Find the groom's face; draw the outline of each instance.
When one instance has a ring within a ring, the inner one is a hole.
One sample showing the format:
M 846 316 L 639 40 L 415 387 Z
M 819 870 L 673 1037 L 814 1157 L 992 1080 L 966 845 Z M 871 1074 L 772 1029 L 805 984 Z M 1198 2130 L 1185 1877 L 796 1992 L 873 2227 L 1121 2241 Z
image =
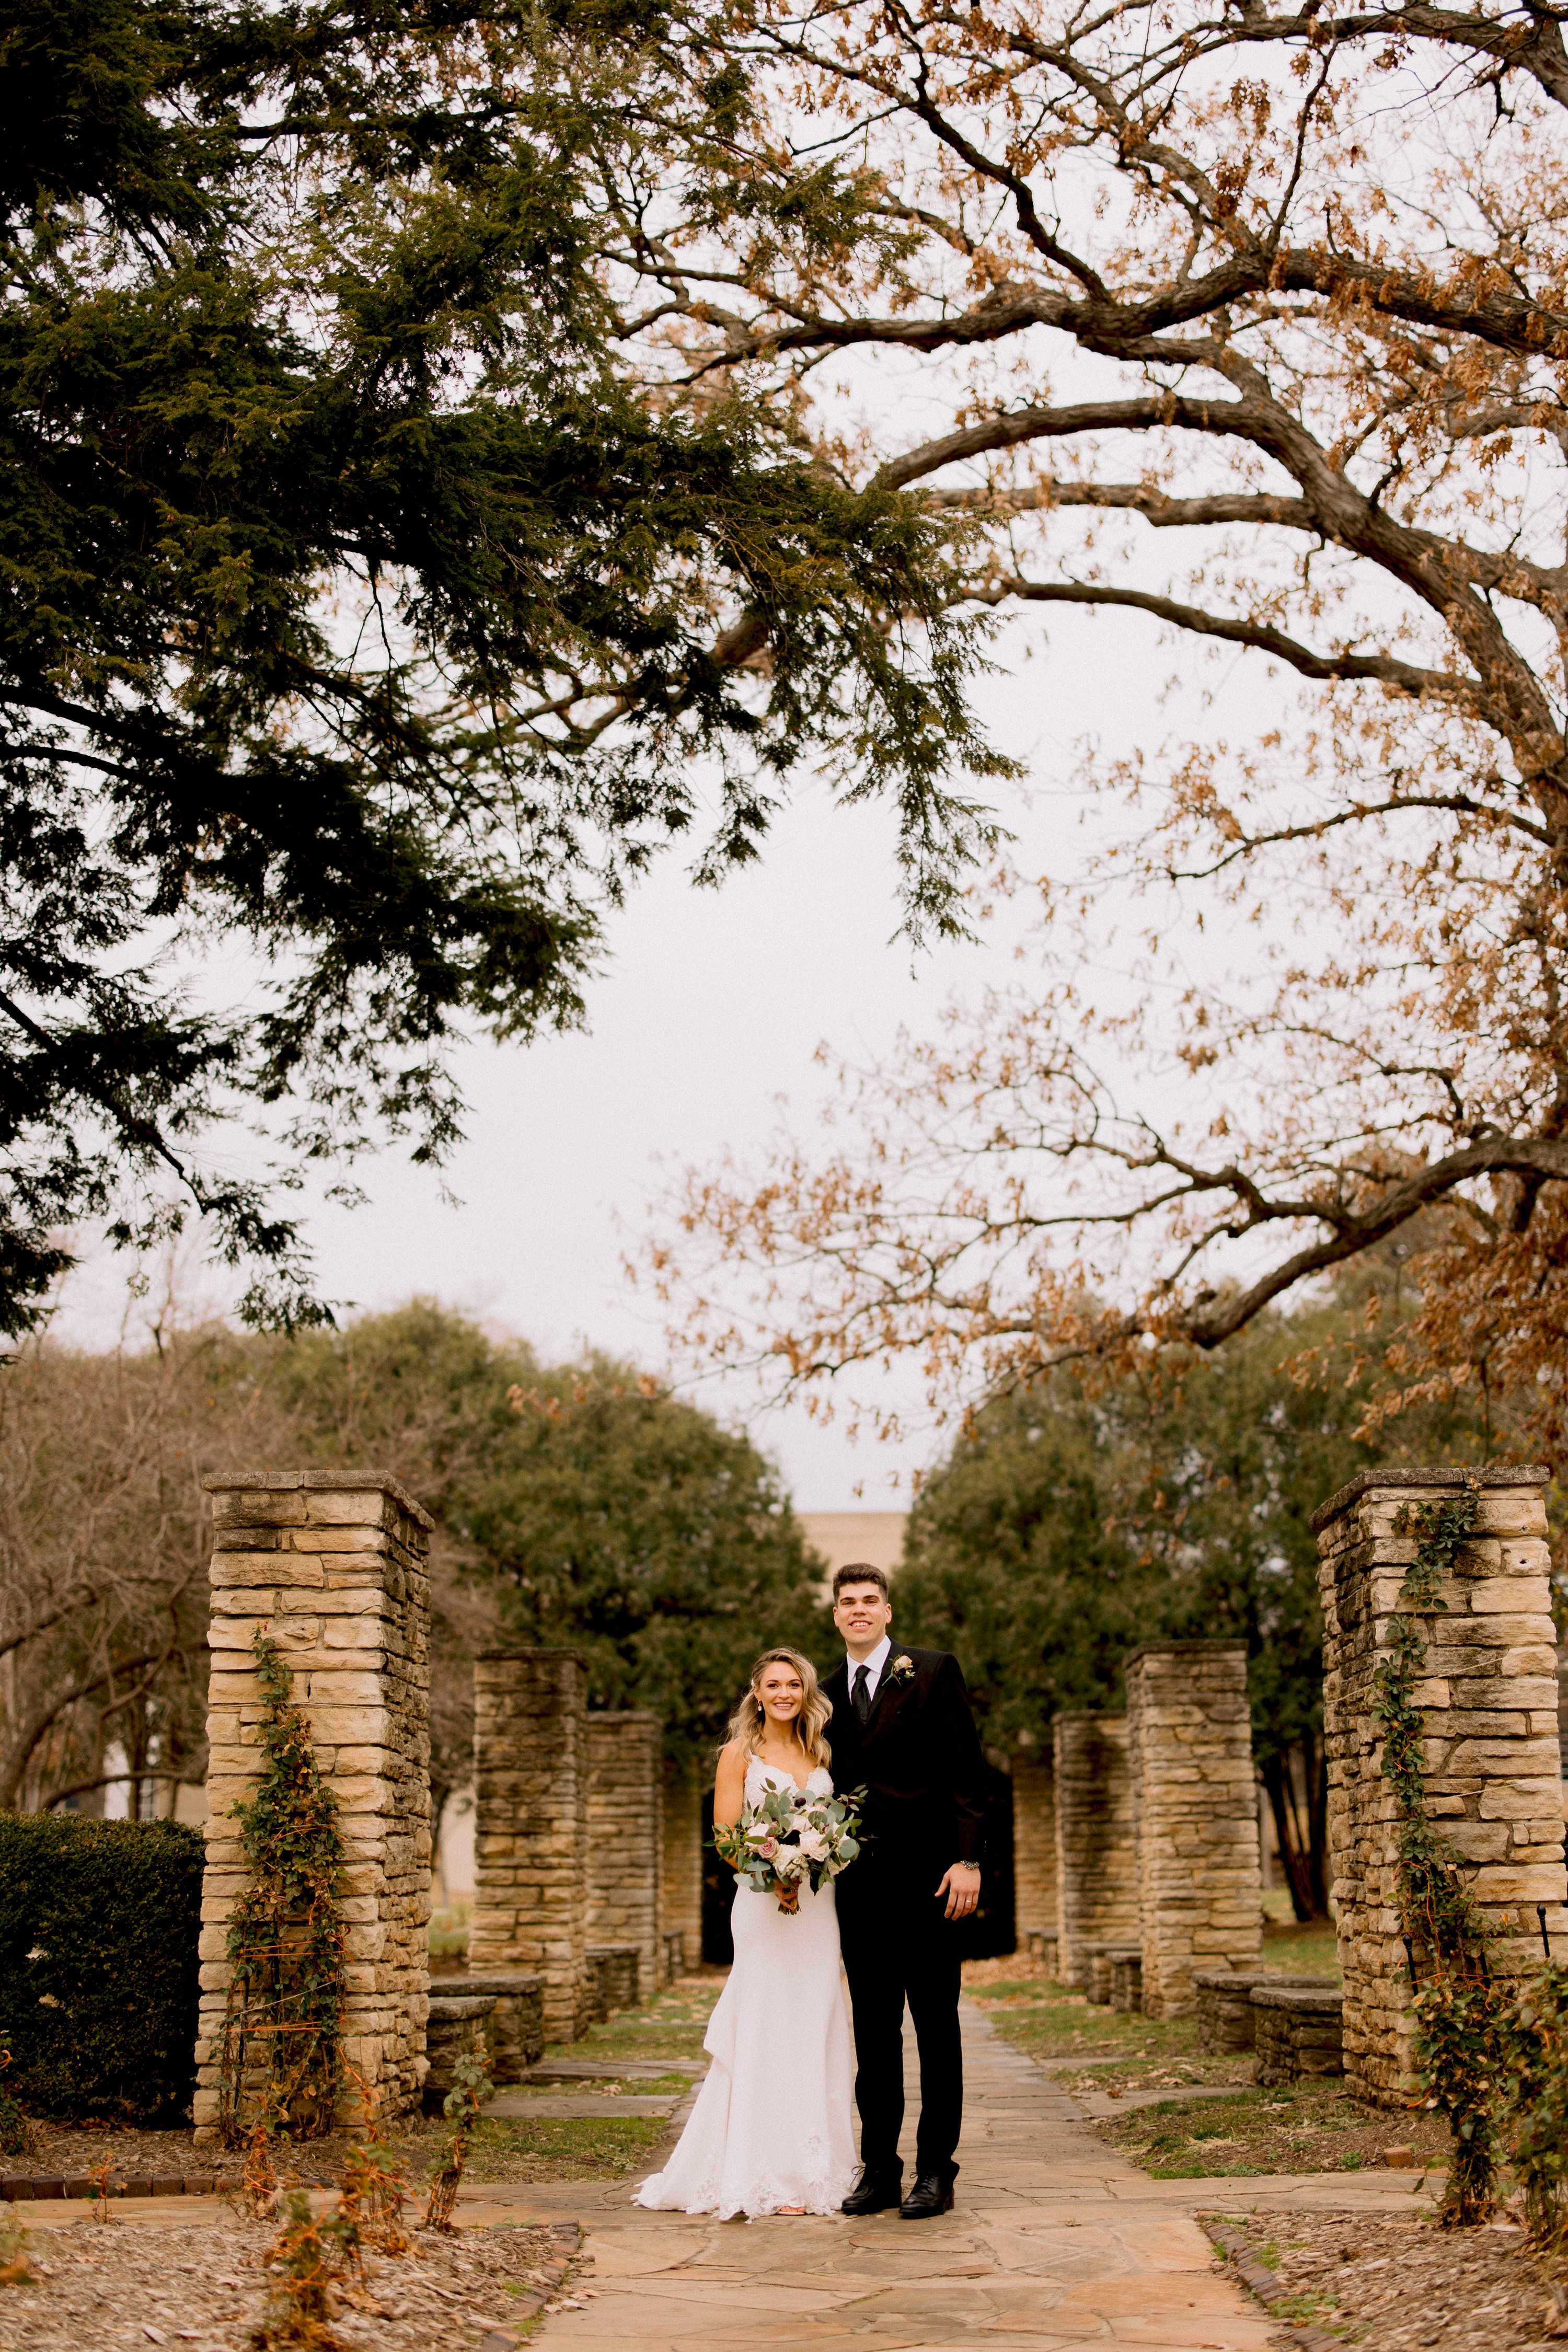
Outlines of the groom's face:
M 846 1582 L 839 1590 L 834 1607 L 834 1621 L 851 1654 L 867 1654 L 882 1638 L 890 1624 L 892 1613 L 890 1603 L 876 1582 L 868 1580 L 861 1582 Z

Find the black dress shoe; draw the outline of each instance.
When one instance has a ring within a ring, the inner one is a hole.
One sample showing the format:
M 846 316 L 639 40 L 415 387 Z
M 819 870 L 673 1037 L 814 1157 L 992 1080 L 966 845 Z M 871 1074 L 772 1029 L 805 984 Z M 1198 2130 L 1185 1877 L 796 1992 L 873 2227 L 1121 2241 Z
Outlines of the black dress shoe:
M 953 2204 L 952 2183 L 940 2175 L 930 2174 L 918 2178 L 900 2206 L 900 2218 L 916 2220 L 933 2217 L 951 2210 Z
M 863 2173 L 859 2182 L 842 2202 L 841 2212 L 851 2217 L 859 2217 L 900 2207 L 901 2193 L 900 2176 L 897 2174 L 879 2178 Z

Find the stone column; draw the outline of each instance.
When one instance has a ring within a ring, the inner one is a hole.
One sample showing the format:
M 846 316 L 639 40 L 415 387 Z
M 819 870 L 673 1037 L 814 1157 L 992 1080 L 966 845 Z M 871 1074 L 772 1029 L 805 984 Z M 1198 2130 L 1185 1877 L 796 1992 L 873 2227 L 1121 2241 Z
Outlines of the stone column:
M 1089 1945 L 1137 1945 L 1138 1914 L 1134 1836 L 1126 1719 L 1121 1717 L 1071 1714 L 1055 1718 L 1056 1798 L 1060 1925 L 1059 1980 L 1087 1991 L 1089 1982 Z
M 1399 1592 L 1416 1539 L 1394 1528 L 1401 1508 L 1458 1496 L 1468 1480 L 1479 1487 L 1478 1528 L 1440 1593 L 1444 1609 L 1420 1617 L 1426 1642 L 1426 1675 L 1415 1691 L 1426 1727 L 1427 1815 L 1469 1865 L 1469 1888 L 1494 1929 L 1493 1974 L 1506 1979 L 1529 1969 L 1541 1956 L 1536 1905 L 1543 1905 L 1556 1949 L 1568 1927 L 1563 1903 L 1563 1827 L 1544 1489 L 1544 1468 L 1393 1469 L 1361 1474 L 1315 1514 L 1323 1615 L 1330 1863 L 1344 1986 L 1344 2068 L 1352 2093 L 1376 2105 L 1402 2106 L 1410 2085 L 1411 1988 L 1396 1901 L 1398 1822 L 1391 1790 L 1381 1771 L 1383 1745 L 1373 1708 L 1375 1670 L 1388 1654 L 1392 1620 L 1410 1608 Z
M 662 1981 L 661 1895 L 663 1873 L 663 1787 L 661 1724 L 652 1712 L 593 1712 L 587 1717 L 589 1775 L 588 1818 L 589 1850 L 587 1935 L 590 1945 L 637 1945 L 639 1999 L 646 2002 Z
M 695 1761 L 689 1759 L 667 1760 L 664 1767 L 662 1918 L 665 1935 L 680 1937 L 681 1965 L 689 1971 L 700 1967 L 702 1956 L 702 1780 Z
M 1020 1751 L 1012 1764 L 1016 1944 L 1020 1952 L 1028 1953 L 1030 1934 L 1058 1932 L 1058 1879 L 1054 1759 L 1049 1748 L 1040 1752 Z
M 418 2108 L 426 2069 L 431 1849 L 428 1766 L 429 1515 L 394 1481 L 378 1475 L 307 1471 L 214 1474 L 203 1480 L 213 1497 L 206 1848 L 195 2124 L 205 2145 L 216 2135 L 220 2105 L 220 2065 L 231 1969 L 224 1953 L 234 1905 L 247 1880 L 231 1806 L 255 1790 L 262 1706 L 251 1642 L 258 1628 L 276 1642 L 293 1675 L 293 1698 L 308 1724 L 321 1776 L 336 1796 L 346 1857 L 347 2000 L 341 2047 L 353 2072 L 375 2096 L 382 2119 Z M 348 2126 L 363 2119 L 358 2088 L 345 2077 L 337 2120 Z
M 571 2042 L 593 2021 L 595 2000 L 587 1958 L 589 1775 L 585 1664 L 577 1653 L 562 1647 L 482 1652 L 475 1659 L 476 1864 L 469 1949 L 472 1972 L 522 1969 L 544 1977 L 544 2028 L 551 2042 Z
M 1135 1823 L 1143 2014 L 1176 2018 L 1196 2009 L 1194 1969 L 1256 1967 L 1261 1958 L 1261 1890 L 1256 1784 L 1252 1758 L 1245 1644 L 1198 1640 L 1145 1644 L 1129 1654 L 1126 1663 L 1130 1764 Z

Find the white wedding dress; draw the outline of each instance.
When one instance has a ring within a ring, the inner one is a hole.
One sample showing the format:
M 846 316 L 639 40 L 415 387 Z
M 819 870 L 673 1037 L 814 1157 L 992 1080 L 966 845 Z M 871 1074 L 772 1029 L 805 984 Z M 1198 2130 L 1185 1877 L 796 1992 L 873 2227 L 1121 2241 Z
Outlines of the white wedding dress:
M 858 2171 L 851 2121 L 851 2042 L 840 1979 L 840 1954 L 834 1890 L 831 1882 L 814 1894 L 806 1884 L 795 1916 L 780 1912 L 774 1896 L 737 1884 L 732 1908 L 734 1962 L 703 2040 L 711 2063 L 680 2140 L 667 2167 L 640 2186 L 632 2200 L 645 2207 L 714 2214 L 721 2219 L 763 2216 L 790 2205 L 817 2214 L 837 2212 Z M 745 1801 L 754 1803 L 767 1785 L 794 1787 L 789 1776 L 752 1759 L 745 1777 Z M 831 1776 L 816 1767 L 805 1786 L 814 1797 L 832 1794 Z

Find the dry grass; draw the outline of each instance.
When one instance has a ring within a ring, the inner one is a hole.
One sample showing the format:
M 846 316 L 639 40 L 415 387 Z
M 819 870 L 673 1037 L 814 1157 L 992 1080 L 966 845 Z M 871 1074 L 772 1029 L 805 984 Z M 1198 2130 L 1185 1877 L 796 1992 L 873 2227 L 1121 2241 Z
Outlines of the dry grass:
M 1297 2216 L 1266 2226 L 1251 2216 L 1237 2222 L 1290 2294 L 1271 2315 L 1296 2327 L 1307 2326 L 1373 2352 L 1551 2352 L 1568 2333 L 1564 2297 L 1516 2226 L 1445 2231 L 1428 2214 L 1409 2216 Z

